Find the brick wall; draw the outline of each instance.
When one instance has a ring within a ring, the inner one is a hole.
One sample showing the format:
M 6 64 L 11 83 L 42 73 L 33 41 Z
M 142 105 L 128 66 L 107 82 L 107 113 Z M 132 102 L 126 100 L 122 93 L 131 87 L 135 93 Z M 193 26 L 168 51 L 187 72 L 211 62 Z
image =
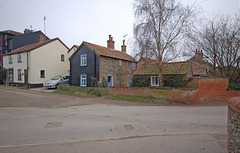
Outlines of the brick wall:
M 231 98 L 228 102 L 228 152 L 236 152 L 234 153 L 240 152 L 240 97 L 236 98 Z
M 135 71 L 132 68 L 132 63 L 127 61 L 122 60 L 122 66 L 119 66 L 119 60 L 117 59 L 110 58 L 101 56 L 101 70 L 100 72 L 101 80 L 104 76 L 107 80 L 109 74 L 113 75 L 113 86 L 118 87 L 118 86 L 122 86 L 126 87 L 128 79 L 131 80 L 132 73 Z M 129 74 L 129 78 L 128 76 Z
M 227 90 L 228 86 L 228 79 L 222 78 L 201 78 L 199 79 L 195 79 L 193 84 L 190 86 L 193 88 L 185 90 L 181 89 L 166 89 L 144 88 L 110 88 L 109 91 L 110 94 L 114 94 L 130 96 L 137 96 L 148 97 L 161 98 L 184 103 L 189 103 L 196 104 L 194 103 L 213 102 L 227 102 L 229 98 L 233 97 L 237 97 L 240 96 L 240 91 L 236 91 L 232 90 L 229 91 Z

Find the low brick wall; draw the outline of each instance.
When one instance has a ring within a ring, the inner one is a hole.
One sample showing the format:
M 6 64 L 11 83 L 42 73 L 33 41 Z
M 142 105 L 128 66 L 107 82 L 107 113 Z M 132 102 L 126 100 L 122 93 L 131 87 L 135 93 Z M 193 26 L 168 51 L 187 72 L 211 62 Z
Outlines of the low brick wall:
M 128 96 L 132 96 L 147 97 L 160 98 L 161 99 L 174 101 L 182 103 L 196 103 L 196 98 L 197 90 L 193 89 L 189 89 L 185 90 L 181 89 L 165 89 L 147 88 L 137 88 L 133 87 L 129 88 L 121 87 L 117 87 L 113 88 L 109 88 L 109 94 L 115 95 L 113 94 L 119 95 Z
M 228 152 L 230 153 L 234 152 L 235 153 L 240 152 L 240 97 L 236 98 L 231 98 L 228 102 Z
M 109 88 L 109 93 L 112 94 L 124 95 L 129 96 L 133 96 L 150 97 L 159 98 L 185 103 L 189 103 L 196 104 L 194 103 L 217 102 L 226 102 L 227 104 L 228 99 L 232 97 L 239 97 L 240 95 L 240 91 L 228 90 L 227 91 L 228 85 L 228 79 L 224 78 L 199 78 L 197 79 L 193 79 L 187 87 L 193 87 L 191 88 L 186 90 L 180 89 L 168 89 L 146 88 L 138 88 L 130 87 L 132 88 L 119 87 Z

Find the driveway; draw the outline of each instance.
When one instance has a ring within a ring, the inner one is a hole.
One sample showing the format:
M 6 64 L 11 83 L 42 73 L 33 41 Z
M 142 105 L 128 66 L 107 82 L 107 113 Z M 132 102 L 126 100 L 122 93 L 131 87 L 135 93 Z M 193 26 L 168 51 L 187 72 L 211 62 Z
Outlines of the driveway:
M 27 153 L 49 152 L 64 153 L 95 152 L 99 153 L 104 152 L 108 153 L 117 152 L 143 152 L 160 152 L 167 153 L 178 152 L 182 153 L 191 152 L 217 153 L 226 152 L 227 110 L 227 106 L 161 106 L 148 104 L 127 102 L 123 101 L 106 100 L 102 98 L 86 98 L 67 96 L 13 88 L 4 87 L 0 86 L 0 153 L 6 153 L 10 152 Z

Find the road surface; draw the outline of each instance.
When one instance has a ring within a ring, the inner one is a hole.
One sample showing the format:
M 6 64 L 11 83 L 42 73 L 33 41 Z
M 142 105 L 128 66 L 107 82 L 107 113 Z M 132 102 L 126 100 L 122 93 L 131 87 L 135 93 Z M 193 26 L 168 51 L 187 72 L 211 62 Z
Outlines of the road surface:
M 171 153 L 176 152 L 180 153 L 193 152 L 216 153 L 225 153 L 227 148 L 226 142 L 227 136 L 227 106 L 161 106 L 148 104 L 109 100 L 101 98 L 86 98 L 67 96 L 6 87 L 0 86 L 0 153 L 11 153 L 15 152 L 22 153 L 38 153 L 42 152 L 61 153 L 77 153 L 82 152 L 103 153 L 123 153 L 127 152 L 132 153 L 136 152 L 139 153 L 151 152 L 156 153 Z

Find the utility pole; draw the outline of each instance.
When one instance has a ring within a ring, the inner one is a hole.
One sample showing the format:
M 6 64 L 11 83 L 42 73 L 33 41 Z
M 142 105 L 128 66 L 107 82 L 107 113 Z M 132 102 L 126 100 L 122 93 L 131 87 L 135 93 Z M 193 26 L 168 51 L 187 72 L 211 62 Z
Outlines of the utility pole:
M 45 24 L 46 16 L 44 16 L 44 29 L 45 39 L 46 41 L 46 28 Z

